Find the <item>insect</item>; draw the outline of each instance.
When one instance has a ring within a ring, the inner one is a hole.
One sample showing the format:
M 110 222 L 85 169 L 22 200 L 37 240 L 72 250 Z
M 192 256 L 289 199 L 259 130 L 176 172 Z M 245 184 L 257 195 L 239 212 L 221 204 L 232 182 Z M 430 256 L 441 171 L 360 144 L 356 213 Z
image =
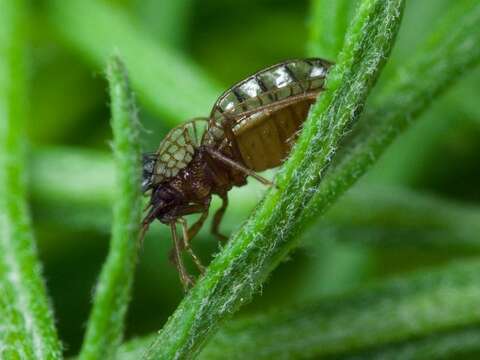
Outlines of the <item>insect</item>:
M 178 270 L 181 282 L 186 290 L 193 284 L 193 280 L 186 270 L 181 257 L 183 250 L 187 251 L 201 273 L 205 269 L 191 247 L 191 241 L 203 225 L 208 215 L 212 194 L 222 198 L 222 205 L 214 215 L 211 229 L 212 233 L 221 239 L 227 239 L 218 230 L 228 204 L 228 192 L 232 187 L 246 185 L 248 175 L 267 185 L 273 184 L 256 173 L 278 166 L 287 157 L 312 104 L 317 96 L 324 88 L 324 80 L 332 63 L 318 58 L 285 61 L 257 72 L 231 87 L 218 98 L 208 118 L 195 118 L 171 130 L 160 144 L 156 152 L 143 155 L 143 191 L 151 196 L 143 222 L 142 237 L 155 219 L 170 226 L 173 242 L 171 258 Z M 200 214 L 198 220 L 188 228 L 184 215 Z M 177 235 L 177 225 L 181 226 L 182 236 Z

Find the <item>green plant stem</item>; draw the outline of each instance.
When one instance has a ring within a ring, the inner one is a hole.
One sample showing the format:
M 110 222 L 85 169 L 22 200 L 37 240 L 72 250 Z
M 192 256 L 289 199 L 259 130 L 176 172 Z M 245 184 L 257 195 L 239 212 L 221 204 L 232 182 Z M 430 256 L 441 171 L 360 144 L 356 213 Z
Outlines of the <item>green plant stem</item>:
M 348 21 L 350 20 L 353 8 L 358 4 L 358 0 L 312 0 L 309 23 L 309 42 L 307 45 L 307 51 L 310 56 L 317 56 L 335 61 L 343 45 L 345 36 L 348 26 Z
M 422 359 L 457 358 L 466 351 L 480 351 L 480 317 L 476 305 L 480 299 L 480 292 L 477 285 L 480 278 L 480 263 L 477 259 L 449 265 L 436 269 L 386 280 L 358 291 L 287 309 L 278 309 L 264 314 L 231 320 L 213 337 L 200 355 L 199 359 L 227 359 L 320 358 L 324 357 L 366 359 L 386 358 L 391 359 Z M 146 345 L 150 342 L 154 335 L 123 343 L 118 353 L 120 360 L 138 359 Z M 389 319 L 385 323 L 377 319 Z
M 130 298 L 130 294 L 135 270 L 137 243 L 141 218 L 141 185 L 140 162 L 139 128 L 133 96 L 128 84 L 127 74 L 123 65 L 118 58 L 112 58 L 109 62 L 107 72 L 110 88 L 113 137 L 113 149 L 115 161 L 115 176 L 112 235 L 109 254 L 103 268 L 96 288 L 93 307 L 87 326 L 87 331 L 80 355 L 80 359 L 114 359 L 117 347 L 121 342 L 123 334 L 124 320 Z
M 26 6 L 23 1 L 0 0 L 0 178 L 0 357 L 6 359 L 57 359 L 61 357 L 61 346 L 55 330 L 52 311 L 46 293 L 46 289 L 41 277 L 41 267 L 38 259 L 27 207 L 26 196 L 24 160 L 25 122 L 27 117 L 26 104 L 27 106 L 26 41 L 24 32 L 26 24 Z
M 88 61 L 98 68 L 102 66 L 113 50 L 123 58 L 129 71 L 133 87 L 141 100 L 158 116 L 164 118 L 171 125 L 202 114 L 207 115 L 216 98 L 222 91 L 194 64 L 169 47 L 158 43 L 147 33 L 139 29 L 123 10 L 100 0 L 48 0 L 48 14 L 50 22 L 68 46 L 73 48 Z
M 475 1 L 465 1 L 464 11 L 448 18 L 440 25 L 440 29 L 432 37 L 422 53 L 403 68 L 399 69 L 397 78 L 388 86 L 390 90 L 384 97 L 381 109 L 372 110 L 366 115 L 346 152 L 341 156 L 336 165 L 326 176 L 310 204 L 304 219 L 305 223 L 313 220 L 318 214 L 317 209 L 322 209 L 342 193 L 370 168 L 393 140 L 413 122 L 431 103 L 437 96 L 446 90 L 467 70 L 480 62 L 480 29 L 477 25 L 480 21 L 480 5 Z M 446 29 L 450 26 L 451 32 Z M 438 34 L 445 35 L 440 38 Z
M 256 292 L 268 275 L 296 243 L 300 228 L 297 219 L 316 190 L 323 172 L 328 166 L 339 143 L 350 126 L 357 120 L 367 96 L 377 77 L 391 49 L 400 22 L 404 1 L 363 1 L 338 62 L 329 75 L 325 91 L 313 109 L 292 155 L 277 178 L 278 190 L 270 191 L 262 205 L 247 224 L 234 237 L 220 254 L 212 262 L 204 276 L 185 298 L 146 353 L 146 359 L 168 359 L 191 358 L 197 353 L 209 335 L 218 328 L 220 321 L 235 311 Z

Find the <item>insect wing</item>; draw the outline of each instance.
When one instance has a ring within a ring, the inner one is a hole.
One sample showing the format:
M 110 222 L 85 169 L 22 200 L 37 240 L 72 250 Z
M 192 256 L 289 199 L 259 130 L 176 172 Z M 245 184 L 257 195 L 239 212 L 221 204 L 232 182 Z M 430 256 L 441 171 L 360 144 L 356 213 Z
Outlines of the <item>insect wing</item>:
M 200 146 L 202 137 L 208 122 L 204 119 L 194 119 L 171 130 L 161 143 L 157 152 L 157 160 L 155 165 L 154 182 L 159 183 L 164 181 L 178 174 L 178 172 L 186 167 L 193 158 L 196 149 Z

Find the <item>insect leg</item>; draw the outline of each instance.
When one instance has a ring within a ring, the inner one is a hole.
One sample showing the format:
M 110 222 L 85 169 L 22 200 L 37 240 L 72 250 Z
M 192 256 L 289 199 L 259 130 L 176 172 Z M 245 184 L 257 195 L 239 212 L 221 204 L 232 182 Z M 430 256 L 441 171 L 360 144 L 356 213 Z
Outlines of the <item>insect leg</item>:
M 188 229 L 188 238 L 190 242 L 196 235 L 203 225 L 203 224 L 208 216 L 208 208 L 206 208 L 206 209 L 202 214 L 200 218 Z
M 203 212 L 199 220 L 191 227 L 199 227 L 195 232 L 191 238 L 190 233 L 190 229 L 188 229 L 187 221 L 185 219 L 181 218 L 178 219 L 182 227 L 183 235 L 183 243 L 184 247 L 192 258 L 195 264 L 201 273 L 205 272 L 205 268 L 202 264 L 200 260 L 195 254 L 190 245 L 190 241 L 193 237 L 198 231 L 205 220 L 208 214 L 207 212 Z
M 224 133 L 226 137 L 230 143 L 236 157 L 241 157 L 241 153 L 237 142 L 233 131 L 234 121 L 232 117 L 226 114 L 224 114 L 224 121 L 222 122 L 222 126 Z
M 145 208 L 144 210 L 150 209 L 147 214 L 142 221 L 142 227 L 139 234 L 138 239 L 138 248 L 142 248 L 145 235 L 150 225 L 154 220 L 160 209 L 161 208 L 155 208 L 150 204 L 148 204 Z
M 265 185 L 270 186 L 274 185 L 271 181 L 259 175 L 253 171 L 234 161 L 220 153 L 210 148 L 207 148 L 208 153 L 214 158 L 222 162 L 227 165 L 232 167 L 248 175 L 253 177 L 257 180 Z
M 172 237 L 174 246 L 171 253 L 171 259 L 174 263 L 179 273 L 180 279 L 182 283 L 185 292 L 192 286 L 194 285 L 194 281 L 188 274 L 183 263 L 181 256 L 181 249 L 182 247 L 177 235 L 175 222 L 170 222 L 171 233 Z
M 222 200 L 222 205 L 216 212 L 212 223 L 211 232 L 221 240 L 225 241 L 229 238 L 219 232 L 219 230 L 220 224 L 222 220 L 226 209 L 228 205 L 228 196 L 225 192 L 225 194 L 221 195 L 220 196 Z

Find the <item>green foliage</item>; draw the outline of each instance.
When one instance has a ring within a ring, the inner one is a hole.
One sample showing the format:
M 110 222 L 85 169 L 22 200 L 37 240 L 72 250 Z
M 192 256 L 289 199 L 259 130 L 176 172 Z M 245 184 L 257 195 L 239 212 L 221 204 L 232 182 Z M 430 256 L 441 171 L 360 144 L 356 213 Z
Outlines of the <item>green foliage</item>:
M 63 355 L 89 359 L 185 359 L 286 358 L 425 359 L 478 357 L 480 338 L 478 309 L 480 200 L 478 162 L 480 128 L 478 102 L 480 47 L 480 6 L 476 0 L 422 2 L 386 0 L 286 2 L 246 1 L 241 4 L 226 1 L 46 0 L 32 4 L 0 0 L 0 309 L 0 358 L 55 359 Z M 254 184 L 230 191 L 230 205 L 221 232 L 234 234 L 228 243 L 220 246 L 204 228 L 193 244 L 204 261 L 214 255 L 206 273 L 185 297 L 181 291 L 175 270 L 168 262 L 169 232 L 165 226 L 153 223 L 142 250 L 137 254 L 137 238 L 141 215 L 140 176 L 140 148 L 151 151 L 168 128 L 193 116 L 205 116 L 223 87 L 275 61 L 304 56 L 305 47 L 309 55 L 337 61 L 327 79 L 327 89 L 312 108 L 293 152 L 274 178 L 278 188 L 266 189 Z M 108 61 L 108 105 L 102 72 Z M 112 151 L 107 147 L 109 116 L 113 133 Z M 54 317 L 45 289 L 45 281 L 55 309 Z M 33 209 L 34 238 L 27 206 Z M 224 80 L 221 87 L 208 74 Z M 25 143 L 34 142 L 25 156 Z M 134 92 L 141 104 L 136 109 Z

